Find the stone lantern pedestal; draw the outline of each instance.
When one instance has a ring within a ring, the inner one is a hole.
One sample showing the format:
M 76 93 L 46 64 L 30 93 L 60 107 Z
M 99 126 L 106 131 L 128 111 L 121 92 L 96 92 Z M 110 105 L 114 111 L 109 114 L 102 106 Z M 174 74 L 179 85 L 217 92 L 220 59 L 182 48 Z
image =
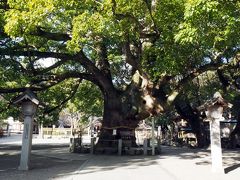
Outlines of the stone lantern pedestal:
M 223 115 L 224 108 L 225 109 L 232 106 L 225 100 L 224 100 L 219 92 L 216 92 L 211 100 L 208 101 L 203 105 L 200 107 L 205 109 L 207 118 L 209 120 L 210 126 L 210 130 L 211 150 L 211 156 L 212 168 L 212 172 L 217 173 L 224 173 L 224 171 L 222 163 L 222 155 L 220 127 L 220 121 L 224 119 L 222 115 Z
M 22 137 L 21 160 L 20 158 L 20 161 L 19 170 L 29 170 L 30 158 L 32 142 L 33 124 L 33 118 L 36 112 L 39 102 L 36 97 L 31 91 L 27 89 L 24 93 L 14 99 L 12 103 L 17 104 L 21 106 L 21 111 L 23 115 L 24 119 L 24 129 Z
M 209 121 L 210 125 L 210 134 L 211 148 L 211 152 L 212 170 L 213 172 L 222 173 L 224 173 L 224 170 L 222 164 L 222 150 L 221 145 L 220 122 L 222 119 L 222 113 L 221 113 L 217 110 L 224 109 L 220 106 L 214 106 L 214 108 L 209 108 L 212 110 L 208 110 L 208 112 L 217 113 L 215 112 L 219 113 L 219 117 L 217 116 L 212 116 L 213 114 L 208 116 Z

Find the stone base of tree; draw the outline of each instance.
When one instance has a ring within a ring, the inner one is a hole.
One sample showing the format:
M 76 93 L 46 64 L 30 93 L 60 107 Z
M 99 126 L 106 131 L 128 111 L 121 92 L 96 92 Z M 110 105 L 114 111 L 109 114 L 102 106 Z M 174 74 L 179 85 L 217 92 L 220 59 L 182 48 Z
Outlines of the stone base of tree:
M 94 154 L 103 155 L 118 155 L 118 148 L 114 147 L 97 147 L 95 148 L 94 149 Z M 139 146 L 141 147 L 134 147 L 126 148 L 123 147 L 121 154 L 124 155 L 144 155 L 144 151 L 143 147 Z M 74 149 L 76 150 L 71 152 L 75 153 L 90 153 L 90 147 L 88 146 L 84 146 L 80 147 Z M 161 152 L 161 150 L 159 148 L 155 147 L 155 155 L 159 155 Z M 149 147 L 147 149 L 147 155 L 152 155 L 152 149 L 153 148 Z
M 100 147 L 95 149 L 94 154 L 98 154 L 113 155 L 117 155 L 118 153 L 118 149 L 113 147 Z M 123 148 L 122 151 L 122 153 L 120 154 L 125 155 L 143 155 L 144 153 L 143 147 L 132 147 L 130 148 Z M 152 155 L 152 149 L 153 148 L 149 147 L 147 149 L 147 155 Z M 155 155 L 159 155 L 161 152 L 156 146 L 155 151 Z

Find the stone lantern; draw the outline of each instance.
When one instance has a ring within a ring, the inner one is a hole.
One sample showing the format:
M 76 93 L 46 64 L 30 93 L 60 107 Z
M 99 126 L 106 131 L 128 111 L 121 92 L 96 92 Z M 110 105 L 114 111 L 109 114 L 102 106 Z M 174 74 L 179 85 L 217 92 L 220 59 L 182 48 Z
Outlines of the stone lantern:
M 211 149 L 212 169 L 213 172 L 220 173 L 224 173 L 224 170 L 222 164 L 222 153 L 221 142 L 220 125 L 220 121 L 225 119 L 222 115 L 223 115 L 223 111 L 227 108 L 231 108 L 232 105 L 222 98 L 221 94 L 218 92 L 216 92 L 211 100 L 207 101 L 207 102 L 199 108 L 203 109 L 202 108 L 206 111 L 207 120 L 208 118 L 210 125 L 210 131 Z
M 31 152 L 32 140 L 33 122 L 33 118 L 36 112 L 39 102 L 39 101 L 34 93 L 29 89 L 27 89 L 27 90 L 17 97 L 16 96 L 13 100 L 13 103 L 17 105 L 20 105 L 21 109 L 21 112 L 24 118 L 24 129 L 22 137 L 22 141 L 21 156 L 19 170 L 28 170 L 29 168 L 30 156 Z

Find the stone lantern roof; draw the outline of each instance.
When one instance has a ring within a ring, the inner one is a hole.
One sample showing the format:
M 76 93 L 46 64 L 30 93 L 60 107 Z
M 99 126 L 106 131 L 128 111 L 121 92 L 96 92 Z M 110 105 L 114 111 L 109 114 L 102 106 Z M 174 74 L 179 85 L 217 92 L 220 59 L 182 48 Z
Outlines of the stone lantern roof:
M 202 105 L 197 108 L 199 111 L 203 111 L 208 109 L 211 106 L 218 105 L 223 107 L 224 108 L 231 108 L 232 106 L 232 104 L 227 102 L 222 96 L 219 92 L 216 92 L 213 97 L 212 99 L 208 100 Z
M 39 105 L 39 100 L 38 100 L 36 95 L 29 89 L 26 89 L 23 93 L 16 97 L 12 99 L 12 102 L 15 104 L 21 104 L 22 102 L 29 101 L 33 102 L 34 104 Z

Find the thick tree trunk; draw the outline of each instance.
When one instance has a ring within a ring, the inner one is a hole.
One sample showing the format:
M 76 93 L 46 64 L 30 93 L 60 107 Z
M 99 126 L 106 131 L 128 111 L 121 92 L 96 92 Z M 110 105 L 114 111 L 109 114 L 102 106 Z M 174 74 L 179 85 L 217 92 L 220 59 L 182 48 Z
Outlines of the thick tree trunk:
M 113 91 L 106 93 L 104 99 L 104 107 L 103 122 L 99 139 L 97 147 L 116 147 L 117 145 L 116 140 L 121 139 L 131 141 L 131 145 L 134 146 L 136 145 L 135 130 L 138 124 L 141 119 L 137 118 L 140 113 L 138 110 L 138 107 L 134 106 L 136 108 L 133 108 L 133 103 L 131 99 L 131 94 L 127 97 L 125 93 Z
M 198 113 L 192 109 L 192 107 L 187 103 L 182 101 L 180 102 L 176 102 L 175 105 L 178 112 L 184 119 L 188 120 L 191 126 L 193 133 L 195 133 L 197 140 L 197 146 L 201 148 L 202 147 L 204 147 L 205 143 L 204 128 L 202 120 L 200 118 Z
M 136 128 L 139 121 L 134 118 L 134 115 L 131 115 L 131 112 L 127 109 L 128 104 L 122 100 L 125 98 L 120 94 L 122 93 L 114 92 L 112 91 L 105 94 L 104 101 L 104 107 L 103 122 L 98 143 L 95 148 L 96 152 L 100 152 L 109 151 L 112 149 L 111 151 L 116 152 L 118 148 L 118 140 L 121 139 L 123 140 L 123 145 L 126 144 L 126 139 L 129 143 L 131 147 L 136 145 L 134 129 Z
M 233 116 L 237 119 L 237 124 L 234 130 L 231 132 L 230 137 L 230 147 L 232 148 L 236 148 L 236 141 L 237 135 L 239 139 L 240 137 L 240 110 L 239 112 L 240 104 L 240 96 L 236 96 L 234 99 L 233 103 L 232 112 Z
M 155 115 L 163 111 L 162 107 L 159 100 L 157 98 L 153 97 L 152 88 L 142 88 L 134 84 L 129 88 L 125 91 L 118 91 L 114 89 L 107 91 L 103 91 L 104 99 L 104 107 L 103 122 L 99 139 L 97 147 L 116 146 L 116 143 L 112 143 L 120 138 L 127 141 L 130 141 L 131 146 L 136 146 L 135 129 L 140 121 L 150 116 Z
M 132 131 L 136 128 L 139 121 L 135 119 L 127 107 L 128 105 L 124 100 L 123 102 L 124 97 L 121 93 L 112 91 L 107 93 L 106 92 L 104 99 L 104 107 L 103 122 L 102 126 L 98 145 L 109 146 L 113 145 L 112 144 L 111 140 L 112 141 L 122 138 L 120 132 L 125 131 Z M 108 141 L 110 143 L 105 143 Z
M 237 124 L 234 130 L 231 132 L 230 137 L 230 148 L 236 148 L 236 137 L 237 135 L 239 139 L 240 135 L 240 113 L 237 119 Z

